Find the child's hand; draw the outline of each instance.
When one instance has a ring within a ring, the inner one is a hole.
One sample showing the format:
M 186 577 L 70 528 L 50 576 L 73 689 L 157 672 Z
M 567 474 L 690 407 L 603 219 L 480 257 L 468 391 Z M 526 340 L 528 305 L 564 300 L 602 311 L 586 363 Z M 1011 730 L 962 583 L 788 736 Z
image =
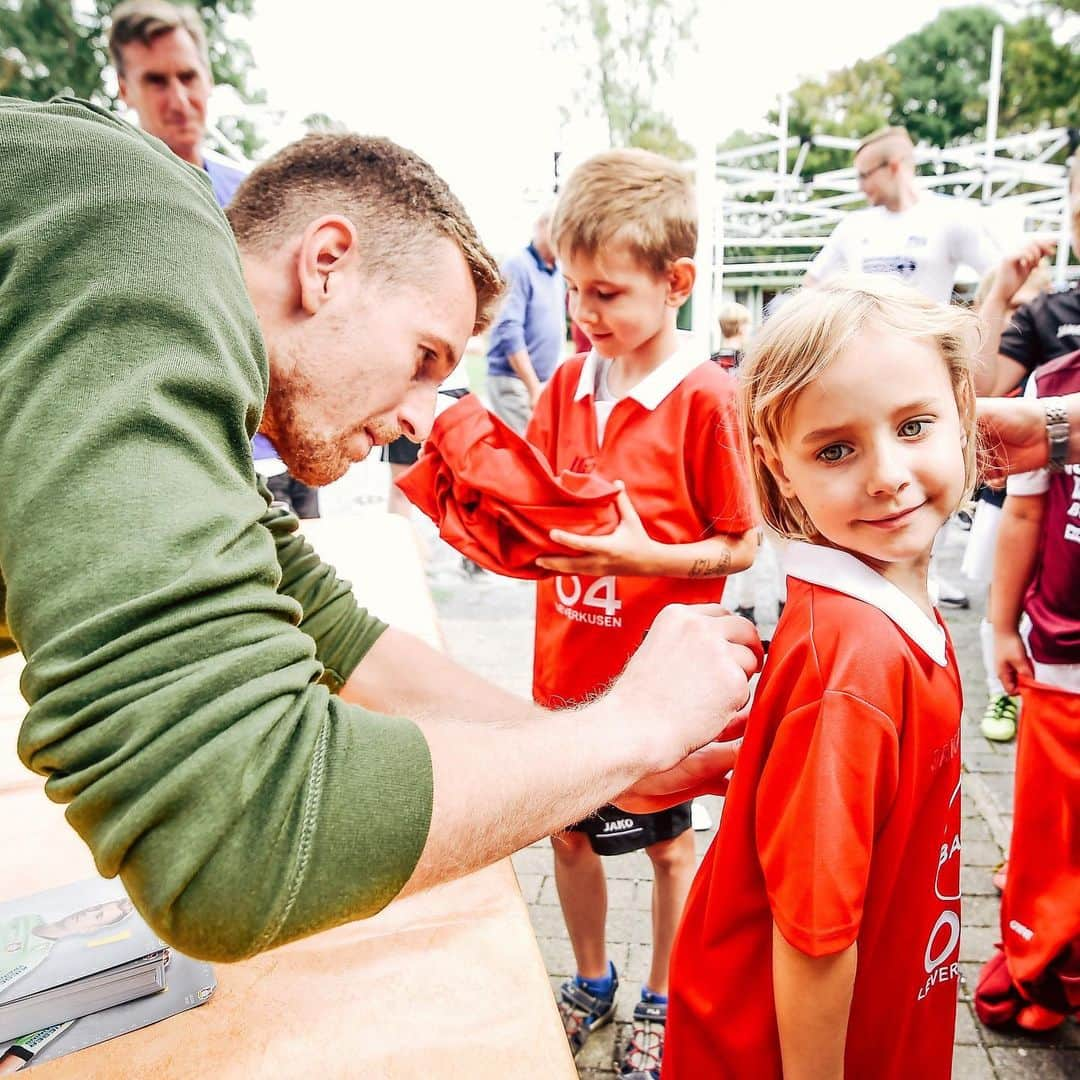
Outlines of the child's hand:
M 1004 632 L 996 631 L 994 638 L 995 667 L 999 678 L 1007 693 L 1011 695 L 1018 693 L 1018 676 L 1033 677 L 1033 670 L 1024 643 L 1017 632 Z
M 616 503 L 620 513 L 620 521 L 614 532 L 599 536 L 578 534 L 556 529 L 549 533 L 552 542 L 582 551 L 581 556 L 547 556 L 536 560 L 538 566 L 557 573 L 599 577 L 609 575 L 645 576 L 657 573 L 658 556 L 664 545 L 652 539 L 647 533 L 621 481 Z

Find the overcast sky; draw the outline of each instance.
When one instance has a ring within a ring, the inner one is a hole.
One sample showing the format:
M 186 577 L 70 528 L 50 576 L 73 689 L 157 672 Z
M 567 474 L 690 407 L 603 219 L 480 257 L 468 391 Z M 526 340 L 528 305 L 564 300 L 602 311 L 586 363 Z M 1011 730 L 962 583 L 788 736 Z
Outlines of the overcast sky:
M 605 128 L 573 107 L 573 84 L 583 61 L 552 49 L 550 10 L 544 0 L 389 0 L 376 4 L 334 0 L 256 0 L 254 19 L 235 28 L 249 39 L 256 63 L 250 83 L 267 91 L 269 109 L 285 113 L 285 122 L 265 132 L 274 148 L 298 135 L 298 120 L 311 113 L 326 113 L 357 131 L 386 135 L 422 154 L 442 173 L 465 204 L 487 242 L 501 254 L 527 239 L 528 222 L 550 188 L 553 150 L 563 150 L 568 163 L 605 146 Z M 708 126 L 721 138 L 737 127 L 757 127 L 781 90 L 878 52 L 962 0 L 906 0 L 870 5 L 864 0 L 772 0 L 766 5 L 702 0 L 707 11 L 697 43 L 702 60 L 688 56 L 663 91 L 663 104 L 673 113 L 678 131 L 691 141 Z M 570 124 L 560 124 L 560 105 L 572 109 Z

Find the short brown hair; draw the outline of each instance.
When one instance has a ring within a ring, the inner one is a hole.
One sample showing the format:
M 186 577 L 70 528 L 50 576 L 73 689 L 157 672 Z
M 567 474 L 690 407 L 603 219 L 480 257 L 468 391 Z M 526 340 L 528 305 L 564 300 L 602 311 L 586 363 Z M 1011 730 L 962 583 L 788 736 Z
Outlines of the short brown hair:
M 108 37 L 108 47 L 118 76 L 124 76 L 123 48 L 134 41 L 149 47 L 156 38 L 180 28 L 188 31 L 208 72 L 210 68 L 208 45 L 204 26 L 195 8 L 185 4 L 173 4 L 163 0 L 125 0 L 113 9 Z
M 735 302 L 728 302 L 721 307 L 718 316 L 718 321 L 722 336 L 726 338 L 733 338 L 749 327 L 752 320 L 751 312 L 742 304 Z
M 785 538 L 814 541 L 818 532 L 800 502 L 785 497 L 754 443 L 758 439 L 774 453 L 783 440 L 786 422 L 797 397 L 831 364 L 859 332 L 869 327 L 883 327 L 930 344 L 939 351 L 947 368 L 966 441 L 965 449 L 966 491 L 969 495 L 977 480 L 977 442 L 972 361 L 978 342 L 978 317 L 968 309 L 936 303 L 909 286 L 886 275 L 842 275 L 816 287 L 804 288 L 767 321 L 758 333 L 740 369 L 740 417 L 745 446 L 751 454 L 751 478 L 764 523 Z
M 554 249 L 593 257 L 604 248 L 618 243 L 626 246 L 633 256 L 659 275 L 676 259 L 695 256 L 698 228 L 696 200 L 692 181 L 688 173 L 666 157 L 640 149 L 621 149 L 598 154 L 574 170 L 560 196 L 550 225 Z
M 879 142 L 889 141 L 892 146 L 900 145 L 903 149 L 903 156 L 908 156 L 913 152 L 914 146 L 910 135 L 906 128 L 899 126 L 887 126 L 879 129 L 864 137 L 859 143 L 855 152 L 855 157 L 868 147 Z
M 426 257 L 425 241 L 442 236 L 456 243 L 466 260 L 477 295 L 476 334 L 489 324 L 503 285 L 496 261 L 484 246 L 461 203 L 425 160 L 387 139 L 347 133 L 315 133 L 291 144 L 257 167 L 240 185 L 226 212 L 240 248 L 268 253 L 323 214 L 338 213 L 349 218 L 362 236 L 366 269 L 395 278 L 405 266 Z

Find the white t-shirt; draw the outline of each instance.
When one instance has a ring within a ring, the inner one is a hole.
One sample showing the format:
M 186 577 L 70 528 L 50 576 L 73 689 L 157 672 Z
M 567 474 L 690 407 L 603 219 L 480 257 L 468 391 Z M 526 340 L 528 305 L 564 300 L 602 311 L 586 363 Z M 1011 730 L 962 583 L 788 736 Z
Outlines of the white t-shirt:
M 923 192 L 912 208 L 894 213 L 881 205 L 853 212 L 838 225 L 810 267 L 810 273 L 821 281 L 843 271 L 895 274 L 929 297 L 943 303 L 950 302 L 957 268 L 961 264 L 969 266 L 981 275 L 1001 257 L 998 246 L 985 226 L 982 209 L 963 200 Z

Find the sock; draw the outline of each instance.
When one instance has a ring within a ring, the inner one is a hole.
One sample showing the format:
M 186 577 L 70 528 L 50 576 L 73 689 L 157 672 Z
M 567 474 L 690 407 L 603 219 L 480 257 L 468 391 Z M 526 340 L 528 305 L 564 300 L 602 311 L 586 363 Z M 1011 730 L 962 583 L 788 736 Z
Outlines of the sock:
M 641 1000 L 649 1004 L 668 1004 L 668 996 L 658 994 L 650 990 L 646 985 L 642 985 L 641 994 Z
M 586 979 L 576 973 L 575 978 L 576 983 L 592 995 L 603 998 L 610 997 L 613 993 L 615 977 L 615 969 L 613 963 L 609 961 L 607 976 L 600 979 Z

